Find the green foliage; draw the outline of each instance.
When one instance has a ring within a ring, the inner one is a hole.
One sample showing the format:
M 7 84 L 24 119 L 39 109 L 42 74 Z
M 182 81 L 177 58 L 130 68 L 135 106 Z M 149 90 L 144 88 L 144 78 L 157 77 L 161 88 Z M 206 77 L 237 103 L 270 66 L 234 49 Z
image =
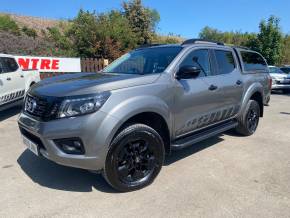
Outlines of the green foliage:
M 247 46 L 251 47 L 253 40 L 257 39 L 256 38 L 256 34 L 252 33 L 244 33 L 236 31 L 236 32 L 231 31 L 229 32 L 224 32 L 220 31 L 217 29 L 206 26 L 206 27 L 203 28 L 200 33 L 199 36 L 201 39 L 213 40 L 223 42 L 227 44 L 234 45 L 243 46 Z
M 14 20 L 12 20 L 10 16 L 6 15 L 0 15 L 0 31 L 6 31 L 12 33 L 16 35 L 20 35 L 20 30 L 17 24 Z
M 75 56 L 77 55 L 74 49 L 74 47 L 72 43 L 68 37 L 60 31 L 60 29 L 56 27 L 50 27 L 52 28 L 47 28 L 47 32 L 48 31 L 45 36 L 47 37 L 48 41 L 53 42 L 56 48 L 55 50 L 60 54 L 66 56 Z
M 288 35 L 286 35 L 284 39 L 283 46 L 282 59 L 281 64 L 283 64 L 290 65 L 290 36 Z
M 139 45 L 149 43 L 151 42 L 154 36 L 155 31 L 158 21 L 159 23 L 160 18 L 159 13 L 155 10 L 153 10 L 149 8 L 144 7 L 141 0 L 130 0 L 132 1 L 124 2 L 123 4 L 123 8 L 125 17 L 127 18 L 132 29 L 135 34 L 137 35 L 138 39 L 138 43 Z
M 65 33 L 65 36 L 69 38 L 72 43 L 72 46 L 77 54 L 82 57 L 100 57 L 107 58 L 111 60 L 115 59 L 124 53 L 136 47 L 140 42 L 144 43 L 144 37 L 132 27 L 132 23 L 127 18 L 124 14 L 119 11 L 113 10 L 107 13 L 98 15 L 87 11 L 80 10 L 77 17 L 72 20 L 71 24 Z M 150 24 L 153 24 L 158 18 L 156 13 L 152 10 L 150 20 Z M 149 9 L 143 9 L 142 10 L 148 13 Z M 154 34 L 147 29 L 146 31 L 150 32 L 151 36 Z M 149 27 L 153 29 L 153 26 Z M 55 38 L 61 37 L 59 36 Z
M 212 28 L 208 26 L 207 26 L 203 28 L 199 34 L 199 38 L 208 40 L 221 41 L 223 40 L 223 32 L 219 31 L 218 29 Z
M 22 32 L 28 36 L 31 37 L 35 38 L 34 39 L 38 36 L 36 30 L 25 26 L 23 27 L 22 28 Z
M 222 32 L 216 29 L 208 27 L 203 28 L 198 37 L 205 39 L 221 41 L 225 43 L 235 45 L 248 47 L 261 53 L 267 60 L 269 64 L 273 65 L 277 65 L 281 63 L 282 59 L 285 63 L 289 53 L 289 43 L 288 39 L 285 39 L 283 44 L 283 35 L 280 29 L 279 24 L 279 19 L 271 15 L 267 22 L 263 20 L 259 26 L 260 30 L 258 34 L 250 33 L 232 32 Z
M 101 57 L 105 58 L 114 59 L 118 57 L 129 49 L 131 49 L 136 46 L 137 42 L 136 36 L 132 31 L 129 24 L 127 19 L 118 11 L 112 11 L 106 14 L 96 15 L 93 11 L 93 13 L 86 11 L 80 10 L 80 11 L 77 17 L 71 21 L 71 24 L 65 32 L 66 37 L 69 38 L 72 43 L 71 44 L 77 54 L 82 57 Z M 61 38 L 59 36 L 55 38 Z
M 272 16 L 266 21 L 262 20 L 259 26 L 260 30 L 260 31 L 257 36 L 257 42 L 255 47 L 267 60 L 270 65 L 278 64 L 281 62 L 282 58 L 283 40 L 283 36 L 279 25 L 279 21 L 280 21 L 277 17 L 273 16 Z
M 120 56 L 124 53 L 136 47 L 137 45 L 137 36 L 132 30 L 127 19 L 118 11 L 111 11 L 111 12 L 97 16 L 97 24 L 101 43 L 99 51 L 102 57 L 106 57 L 112 60 Z
M 82 57 L 94 57 L 98 56 L 98 54 L 100 43 L 98 40 L 100 38 L 99 33 L 97 26 L 96 16 L 94 12 L 92 13 L 88 11 L 86 11 L 80 10 L 76 18 L 74 18 L 71 22 L 70 28 L 68 30 L 65 34 L 69 37 L 72 42 L 72 44 L 76 49 L 77 53 Z
M 159 35 L 155 35 L 154 40 L 153 38 L 153 43 L 162 44 L 178 44 L 183 42 L 184 40 L 184 39 L 177 35 L 175 35 L 171 33 L 166 36 Z

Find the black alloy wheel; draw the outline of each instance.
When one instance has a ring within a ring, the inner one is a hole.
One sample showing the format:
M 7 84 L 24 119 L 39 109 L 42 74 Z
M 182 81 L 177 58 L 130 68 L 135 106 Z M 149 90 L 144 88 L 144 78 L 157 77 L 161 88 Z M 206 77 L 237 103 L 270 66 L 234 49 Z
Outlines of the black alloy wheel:
M 159 134 L 152 128 L 143 124 L 134 124 L 125 128 L 114 138 L 107 156 L 103 174 L 108 183 L 114 188 L 122 192 L 136 190 L 144 187 L 152 183 L 162 168 L 165 153 L 164 148 L 163 141 Z
M 259 118 L 258 111 L 257 112 L 256 108 L 252 108 L 248 111 L 247 118 L 247 124 L 248 128 L 251 133 L 254 133 L 258 125 Z
M 236 132 L 240 134 L 245 136 L 249 136 L 253 134 L 256 130 L 258 126 L 260 115 L 260 107 L 257 101 L 253 100 L 249 100 L 243 113 L 239 119 L 238 120 L 238 125 L 236 128 Z
M 129 141 L 120 151 L 118 155 L 118 160 L 116 163 L 116 165 L 118 176 L 122 182 L 127 183 L 134 183 L 138 182 L 143 179 L 145 179 L 153 173 L 154 167 L 158 165 L 156 158 L 156 152 L 154 148 L 151 147 L 154 146 L 147 141 L 141 139 L 136 141 Z

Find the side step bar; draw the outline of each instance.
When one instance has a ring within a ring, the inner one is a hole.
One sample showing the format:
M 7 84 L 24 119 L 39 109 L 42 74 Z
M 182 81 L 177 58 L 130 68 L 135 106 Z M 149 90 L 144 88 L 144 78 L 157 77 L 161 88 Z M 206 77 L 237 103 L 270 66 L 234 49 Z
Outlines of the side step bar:
M 174 150 L 181 149 L 188 146 L 192 145 L 196 143 L 204 140 L 213 136 L 217 135 L 230 129 L 234 128 L 238 125 L 237 121 L 231 120 L 232 121 L 228 121 L 222 124 L 217 125 L 212 127 L 206 128 L 205 130 L 201 130 L 186 137 L 184 137 L 180 139 L 178 139 L 172 142 L 171 147 Z

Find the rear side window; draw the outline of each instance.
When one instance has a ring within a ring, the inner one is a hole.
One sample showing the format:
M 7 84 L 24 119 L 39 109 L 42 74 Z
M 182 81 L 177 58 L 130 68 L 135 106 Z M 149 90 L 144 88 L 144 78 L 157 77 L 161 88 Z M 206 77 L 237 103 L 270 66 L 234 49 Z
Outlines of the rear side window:
M 215 55 L 217 63 L 218 70 L 217 68 L 217 74 L 226 74 L 230 73 L 236 68 L 235 61 L 233 55 L 234 54 L 230 51 L 218 50 L 214 50 Z
M 18 66 L 14 58 L 3 57 L 1 58 L 0 58 L 2 70 L 2 72 L 6 73 L 9 72 L 13 72 L 17 70 L 18 68 Z
M 260 70 L 267 71 L 267 65 L 265 61 L 262 56 L 257 53 L 253 52 L 249 52 L 241 51 L 242 61 L 243 59 L 243 64 L 245 71 L 258 71 Z

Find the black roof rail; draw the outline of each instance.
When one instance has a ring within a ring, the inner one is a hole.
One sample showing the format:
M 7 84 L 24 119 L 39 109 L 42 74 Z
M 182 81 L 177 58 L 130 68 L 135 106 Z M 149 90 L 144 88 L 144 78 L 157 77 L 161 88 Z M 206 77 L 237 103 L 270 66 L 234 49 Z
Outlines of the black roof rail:
M 224 45 L 224 43 L 217 41 L 212 40 L 200 39 L 187 39 L 189 40 L 185 40 L 181 45 L 185 45 L 198 43 L 199 42 L 203 42 L 208 43 L 206 42 L 210 43 L 214 43 L 218 45 Z

